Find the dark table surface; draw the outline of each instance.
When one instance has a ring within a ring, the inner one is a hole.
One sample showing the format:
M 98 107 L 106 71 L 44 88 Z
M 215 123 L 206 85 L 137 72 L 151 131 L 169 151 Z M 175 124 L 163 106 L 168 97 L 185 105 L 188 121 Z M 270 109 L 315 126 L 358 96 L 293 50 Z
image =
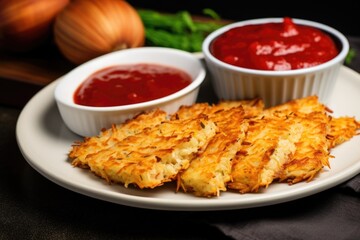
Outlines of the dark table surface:
M 233 238 L 244 239 L 292 239 L 360 239 L 360 179 L 359 175 L 345 183 L 319 193 L 300 199 L 275 205 L 255 208 L 226 211 L 194 212 L 178 211 L 163 211 L 128 207 L 88 197 L 64 188 L 48 180 L 31 167 L 23 157 L 17 144 L 15 132 L 18 117 L 23 107 L 1 104 L 0 110 L 0 239 L 229 239 Z M 360 39 L 355 37 L 348 37 L 352 48 L 360 53 Z M 360 73 L 360 59 L 356 56 L 348 66 Z M 201 91 L 200 100 L 209 98 L 207 91 Z

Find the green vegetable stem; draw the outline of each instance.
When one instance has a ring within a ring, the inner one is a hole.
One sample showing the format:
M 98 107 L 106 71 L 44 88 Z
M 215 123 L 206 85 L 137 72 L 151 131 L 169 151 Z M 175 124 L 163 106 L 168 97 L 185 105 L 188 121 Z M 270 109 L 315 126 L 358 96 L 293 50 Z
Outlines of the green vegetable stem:
M 162 13 L 151 10 L 140 9 L 138 12 L 144 24 L 146 33 L 146 45 L 153 46 L 160 46 L 180 49 L 191 52 L 197 52 L 201 51 L 202 42 L 208 34 L 225 24 L 219 22 L 220 18 L 212 9 L 203 9 L 204 15 L 210 16 L 212 21 L 194 21 L 192 17 L 188 11 L 181 11 L 174 14 Z
M 351 48 L 350 48 L 348 53 L 345 59 L 345 63 L 346 65 L 350 65 L 353 59 L 356 55 L 356 53 L 355 49 Z

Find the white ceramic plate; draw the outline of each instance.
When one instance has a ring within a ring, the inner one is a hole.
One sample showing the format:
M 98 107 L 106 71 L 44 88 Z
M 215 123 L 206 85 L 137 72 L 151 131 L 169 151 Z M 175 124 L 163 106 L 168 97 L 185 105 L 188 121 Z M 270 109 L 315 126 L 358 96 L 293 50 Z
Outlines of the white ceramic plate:
M 62 121 L 54 100 L 54 89 L 57 83 L 55 81 L 36 94 L 27 104 L 22 111 L 18 119 L 16 133 L 18 144 L 24 157 L 31 166 L 45 177 L 59 185 L 76 192 L 95 198 L 111 202 L 134 207 L 165 210 L 183 210 L 196 211 L 250 208 L 281 203 L 305 197 L 333 187 L 347 180 L 360 173 L 360 136 L 356 136 L 349 141 L 333 149 L 332 154 L 336 157 L 330 160 L 331 169 L 325 168 L 323 172 L 312 181 L 307 183 L 303 182 L 290 186 L 284 183 L 272 183 L 268 189 L 258 193 L 246 194 L 240 194 L 232 192 L 223 192 L 219 198 L 201 198 L 180 192 L 175 193 L 175 185 L 171 183 L 153 190 L 139 190 L 114 184 L 110 185 L 87 170 L 75 168 L 71 165 L 67 155 L 73 142 L 82 138 L 69 131 Z M 360 120 L 360 74 L 346 67 L 342 67 L 332 100 L 328 105 L 334 112 L 334 116 L 354 116 Z

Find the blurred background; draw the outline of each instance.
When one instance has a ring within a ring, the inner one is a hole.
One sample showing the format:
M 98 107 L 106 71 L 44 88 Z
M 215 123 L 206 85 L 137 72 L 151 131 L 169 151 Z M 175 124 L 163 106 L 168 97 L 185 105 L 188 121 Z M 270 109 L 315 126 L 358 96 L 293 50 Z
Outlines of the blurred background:
M 173 0 L 169 1 L 149 0 L 128 0 L 127 2 L 137 9 L 155 10 L 161 13 L 171 13 L 175 14 L 181 11 L 186 11 L 193 16 L 199 17 L 208 16 L 203 14 L 203 10 L 209 8 L 219 15 L 222 20 L 237 21 L 256 18 L 279 17 L 287 17 L 305 19 L 322 23 L 330 26 L 340 31 L 350 39 L 352 43 L 360 41 L 360 25 L 359 10 L 356 6 L 355 1 L 340 1 L 332 3 L 315 3 L 315 1 L 241 1 L 219 0 Z M 51 82 L 57 79 L 75 67 L 76 65 L 68 60 L 60 53 L 51 36 L 48 40 L 38 47 L 26 52 L 14 51 L 8 51 L 9 49 L 0 46 L 0 89 L 7 89 L 0 92 L 0 103 L 13 106 L 22 107 L 37 92 L 42 88 Z M 0 0 L 0 5 L 9 2 L 16 4 L 21 0 Z M 0 29 L 0 44 L 1 42 L 2 34 Z M 5 21 L 0 17 L 0 23 Z M 15 94 L 20 97 L 14 98 Z
M 301 18 L 315 21 L 329 25 L 341 31 L 346 35 L 356 36 L 360 36 L 360 14 L 359 9 L 356 5 L 356 1 L 340 1 L 330 2 L 324 1 L 320 2 L 316 1 L 243 1 L 217 0 L 178 0 L 172 1 L 142 0 L 128 0 L 129 3 L 138 8 L 145 8 L 154 9 L 160 11 L 171 12 L 175 12 L 183 10 L 187 10 L 192 14 L 201 15 L 204 8 L 210 8 L 217 12 L 223 19 L 228 19 L 236 21 L 264 17 L 284 17 Z

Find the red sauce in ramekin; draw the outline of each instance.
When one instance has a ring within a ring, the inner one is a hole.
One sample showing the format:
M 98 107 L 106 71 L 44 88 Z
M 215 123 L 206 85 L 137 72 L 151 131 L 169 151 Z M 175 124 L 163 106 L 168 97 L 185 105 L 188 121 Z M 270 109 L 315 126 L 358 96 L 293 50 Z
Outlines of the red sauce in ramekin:
M 74 102 L 80 105 L 100 107 L 120 106 L 125 105 L 140 103 L 157 99 L 170 95 L 188 86 L 191 82 L 191 76 L 184 71 L 173 67 L 166 66 L 155 64 L 144 64 L 120 65 L 108 67 L 98 71 L 89 76 L 77 89 L 74 94 Z
M 229 64 L 249 69 L 266 70 L 288 70 L 305 68 L 315 66 L 333 59 L 339 52 L 333 39 L 326 33 L 318 29 L 308 26 L 295 24 L 291 18 L 284 18 L 283 22 L 276 22 L 260 24 L 255 24 L 236 27 L 227 31 L 214 40 L 210 46 L 210 52 L 218 59 Z

